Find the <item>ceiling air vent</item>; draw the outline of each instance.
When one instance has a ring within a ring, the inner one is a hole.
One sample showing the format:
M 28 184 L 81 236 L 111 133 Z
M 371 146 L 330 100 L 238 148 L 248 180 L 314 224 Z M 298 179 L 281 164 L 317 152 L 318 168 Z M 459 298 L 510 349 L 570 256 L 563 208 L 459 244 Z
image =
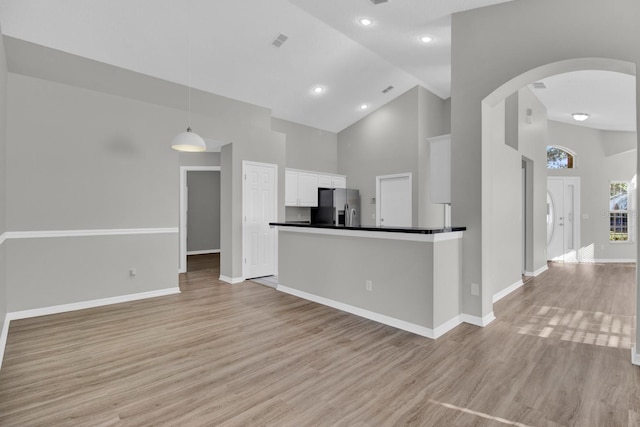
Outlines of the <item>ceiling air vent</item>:
M 542 82 L 534 82 L 532 85 L 533 88 L 536 89 L 545 89 L 547 88 L 545 84 Z
M 379 5 L 380 4 L 389 2 L 389 0 L 368 0 L 375 5 Z
M 272 45 L 279 48 L 280 47 L 287 41 L 288 38 L 289 37 L 281 33 L 273 40 Z
M 381 91 L 381 92 L 385 94 L 394 89 L 394 87 L 393 86 L 389 86 Z

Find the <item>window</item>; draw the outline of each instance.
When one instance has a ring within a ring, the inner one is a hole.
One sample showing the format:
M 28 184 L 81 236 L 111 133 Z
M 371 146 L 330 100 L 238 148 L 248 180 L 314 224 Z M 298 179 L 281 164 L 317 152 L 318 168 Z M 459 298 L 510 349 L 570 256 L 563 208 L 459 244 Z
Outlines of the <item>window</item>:
M 609 213 L 610 223 L 610 236 L 609 238 L 611 242 L 630 241 L 629 224 L 629 182 L 611 181 L 610 186 Z
M 566 149 L 560 147 L 554 146 L 547 146 L 547 169 L 570 169 L 574 168 L 574 159 L 575 155 Z

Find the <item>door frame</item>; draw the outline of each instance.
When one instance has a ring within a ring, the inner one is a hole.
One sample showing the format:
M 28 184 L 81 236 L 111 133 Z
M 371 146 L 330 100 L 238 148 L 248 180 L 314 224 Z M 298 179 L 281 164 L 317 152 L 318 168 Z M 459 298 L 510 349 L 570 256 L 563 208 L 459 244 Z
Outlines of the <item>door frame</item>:
M 380 226 L 381 206 L 381 181 L 388 179 L 404 178 L 408 178 L 409 188 L 409 202 L 411 209 L 410 218 L 413 225 L 413 205 L 412 190 L 413 192 L 412 183 L 412 172 L 408 172 L 404 173 L 394 174 L 388 175 L 376 176 L 376 226 Z
M 187 190 L 187 172 L 200 171 L 221 171 L 221 166 L 181 166 L 180 168 L 179 205 L 180 203 L 179 212 L 179 273 L 187 273 Z
M 547 176 L 547 193 L 548 191 L 548 184 L 550 180 L 560 180 L 563 184 L 564 190 L 566 190 L 566 185 L 570 183 L 574 185 L 574 202 L 573 211 L 574 215 L 573 220 L 573 229 L 574 243 L 576 255 L 575 258 L 577 263 L 582 262 L 580 250 L 581 250 L 581 178 L 574 176 Z M 563 248 L 563 258 L 562 262 L 572 262 L 565 259 L 566 253 L 566 248 Z M 547 256 L 547 260 L 553 260 L 548 255 Z M 564 193 L 562 198 L 565 198 Z M 563 200 L 563 207 L 565 204 Z M 565 225 L 566 223 L 566 217 L 565 219 Z
M 279 172 L 277 164 L 258 162 L 254 161 L 242 160 L 242 215 L 241 219 L 242 229 L 241 237 L 242 241 L 242 279 L 246 281 L 246 264 L 244 261 L 246 257 L 247 251 L 245 243 L 245 221 L 244 219 L 246 215 L 245 192 L 246 185 L 245 168 L 247 166 L 270 167 L 274 169 L 274 210 L 275 221 L 278 217 L 278 172 Z M 274 231 L 274 243 L 273 247 L 274 253 L 274 275 L 278 275 L 278 235 L 277 231 Z

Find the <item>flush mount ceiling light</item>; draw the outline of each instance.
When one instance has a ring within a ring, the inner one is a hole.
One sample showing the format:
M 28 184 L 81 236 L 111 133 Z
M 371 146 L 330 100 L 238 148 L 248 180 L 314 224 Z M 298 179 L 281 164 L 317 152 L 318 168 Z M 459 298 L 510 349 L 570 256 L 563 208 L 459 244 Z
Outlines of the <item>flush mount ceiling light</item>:
M 190 124 L 191 124 L 191 72 L 190 31 L 187 36 L 187 44 L 188 62 L 187 66 L 188 70 L 188 83 L 187 87 L 188 91 L 188 107 L 187 128 L 185 132 L 180 133 L 173 138 L 171 145 L 172 149 L 183 152 L 202 152 L 206 151 L 206 145 L 202 137 L 192 131 Z
M 312 93 L 319 95 L 324 93 L 326 89 L 322 86 L 314 86 L 312 89 Z
M 373 21 L 369 18 L 360 18 L 358 22 L 363 26 L 369 26 L 373 24 Z
M 419 38 L 421 42 L 426 44 L 431 42 L 434 39 L 431 37 L 427 36 L 423 36 Z
M 369 106 L 368 104 L 361 104 L 359 108 L 361 109 L 359 110 L 366 110 L 370 107 Z
M 573 113 L 572 115 L 573 119 L 577 121 L 582 122 L 586 120 L 590 117 L 590 114 L 584 113 Z

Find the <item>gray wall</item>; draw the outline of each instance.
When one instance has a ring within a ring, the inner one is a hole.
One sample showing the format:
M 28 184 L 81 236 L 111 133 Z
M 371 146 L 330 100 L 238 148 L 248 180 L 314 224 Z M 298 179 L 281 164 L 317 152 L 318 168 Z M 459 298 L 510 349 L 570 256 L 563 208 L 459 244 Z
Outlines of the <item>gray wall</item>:
M 277 118 L 272 118 L 272 130 L 284 134 L 286 139 L 286 155 L 285 164 L 286 168 L 290 168 L 329 173 L 337 173 L 338 166 L 337 155 L 337 134 Z M 285 221 L 310 221 L 310 208 L 285 207 Z
M 490 228 L 483 230 L 482 223 L 487 212 L 483 211 L 483 195 L 489 182 L 483 182 L 483 169 L 487 174 L 492 167 L 488 159 L 483 160 L 482 147 L 483 134 L 482 123 L 482 100 L 504 85 L 498 97 L 505 98 L 528 83 L 547 76 L 553 70 L 547 69 L 517 78 L 533 69 L 564 60 L 576 58 L 610 58 L 640 64 L 640 52 L 635 48 L 640 35 L 640 28 L 630 16 L 640 15 L 640 3 L 630 0 L 616 0 L 612 2 L 602 2 L 598 0 L 540 0 L 536 1 L 516 0 L 511 2 L 456 14 L 452 17 L 452 117 L 453 199 L 452 214 L 454 223 L 468 226 L 463 242 L 464 260 L 462 293 L 463 313 L 484 317 L 491 312 L 492 277 L 484 274 L 488 255 L 483 252 L 483 239 L 500 231 Z M 470 294 L 470 283 L 482 284 L 481 297 L 475 297 Z M 557 72 L 567 72 L 567 67 L 558 66 Z M 620 70 L 631 68 L 618 63 Z M 512 36 L 516 27 L 518 37 Z
M 241 228 L 242 200 L 241 167 L 243 159 L 275 163 L 280 167 L 280 220 L 284 219 L 284 174 L 285 154 L 284 135 L 271 131 L 270 110 L 215 95 L 192 90 L 192 127 L 203 137 L 228 142 L 222 153 L 180 154 L 170 149 L 169 142 L 187 123 L 185 87 L 6 37 L 9 68 L 9 96 L 7 158 L 11 159 L 7 173 L 7 229 L 13 231 L 151 228 L 178 228 L 179 166 L 221 165 L 221 199 L 227 201 L 228 211 L 221 211 L 222 275 L 241 277 Z M 12 241 L 7 245 L 7 275 L 11 298 L 10 310 L 21 310 L 173 287 L 177 286 L 178 234 L 136 235 L 136 255 L 124 249 L 110 261 L 97 259 L 110 248 L 129 245 L 128 236 L 102 237 L 73 237 Z M 62 276 L 61 271 L 76 271 L 75 261 L 42 251 L 59 239 L 71 254 L 90 248 L 97 258 L 85 261 L 92 269 L 79 268 L 78 274 Z M 43 254 L 31 275 L 23 278 L 16 272 L 27 263 L 22 257 L 28 252 Z M 128 268 L 137 268 L 138 274 L 134 281 L 128 278 Z M 92 280 L 93 276 L 111 278 L 108 282 Z M 36 298 L 39 284 L 47 292 Z
M 10 73 L 8 93 L 7 166 L 7 230 L 14 231 L 156 228 L 176 227 L 178 220 L 178 153 L 171 150 L 168 144 L 175 130 L 172 125 L 178 110 L 62 84 Z M 158 235 L 69 237 L 38 239 L 13 239 L 7 242 L 7 279 L 9 312 L 177 287 L 178 233 Z M 130 279 L 128 273 L 130 268 L 137 268 L 137 277 Z
M 526 86 L 506 99 L 494 108 L 486 110 L 486 114 L 492 116 L 493 124 L 493 136 L 491 146 L 483 147 L 484 155 L 490 157 L 493 165 L 490 176 L 490 188 L 484 192 L 488 206 L 487 219 L 492 229 L 499 231 L 482 240 L 486 248 L 483 252 L 487 267 L 486 274 L 490 275 L 491 292 L 492 296 L 521 281 L 523 271 L 534 272 L 546 266 L 546 172 L 547 118 L 546 109 L 530 90 Z M 522 179 L 522 168 L 523 160 L 527 165 L 527 191 L 523 192 Z M 529 123 L 527 120 L 527 109 L 533 112 Z M 526 198 L 526 213 L 523 209 L 523 198 Z M 527 243 L 526 259 L 522 258 Z M 523 225 L 526 236 L 523 240 Z
M 418 185 L 417 192 L 418 216 L 417 227 L 438 228 L 444 226 L 444 205 L 432 203 L 429 178 L 430 152 L 428 138 L 443 135 L 450 133 L 450 104 L 422 87 L 418 87 Z
M 520 153 L 527 162 L 527 215 L 526 232 L 527 256 L 525 268 L 527 273 L 533 273 L 546 267 L 547 263 L 546 251 L 547 247 L 546 222 L 546 199 L 547 189 L 546 148 L 548 140 L 548 124 L 546 108 L 531 91 L 528 87 L 520 89 L 518 99 L 518 144 Z M 527 109 L 532 110 L 531 123 L 527 121 Z
M 254 127 L 250 128 L 228 130 L 227 134 L 221 139 L 234 142 L 222 147 L 221 158 L 221 275 L 234 280 L 242 278 L 243 274 L 242 261 L 243 256 L 242 239 L 242 219 L 243 215 L 242 196 L 242 175 L 243 161 L 251 161 L 263 163 L 274 164 L 278 167 L 278 205 L 278 221 L 284 221 L 285 216 L 284 199 L 286 144 L 284 134 Z
M 337 173 L 337 134 L 281 119 L 272 118 L 272 130 L 286 135 L 286 167 L 291 168 L 330 173 Z
M 614 145 L 624 140 L 621 132 L 607 132 L 570 124 L 549 121 L 549 144 L 563 146 L 576 153 L 576 163 L 574 169 L 548 170 L 548 176 L 571 176 L 580 177 L 581 185 L 581 249 L 579 254 L 580 260 L 588 262 L 593 260 L 622 259 L 627 260 L 636 258 L 636 243 L 609 243 L 609 219 L 608 214 L 609 182 L 613 180 L 631 181 L 636 173 L 636 149 L 618 154 L 614 154 Z M 605 146 L 611 155 L 605 155 Z M 627 139 L 633 141 L 633 136 Z
M 187 251 L 220 250 L 220 172 L 214 171 L 187 171 L 188 200 L 187 229 Z
M 179 162 L 179 166 L 220 166 L 221 162 L 221 152 L 190 153 L 192 152 L 178 152 Z
M 416 324 L 428 328 L 436 328 L 460 315 L 458 290 L 460 258 L 460 243 L 458 239 L 435 242 L 421 242 L 363 237 L 326 235 L 279 231 L 279 258 L 284 261 L 280 263 L 279 282 L 284 286 L 342 303 Z M 372 291 L 366 291 L 366 280 L 372 280 Z M 320 266 L 331 265 L 329 269 Z
M 395 99 L 339 133 L 338 138 L 338 173 L 347 175 L 348 187 L 360 189 L 362 214 L 361 219 L 363 225 L 375 224 L 375 204 L 370 202 L 376 195 L 376 176 L 412 172 L 412 224 L 428 226 L 431 220 L 431 215 L 441 215 L 442 208 L 429 206 L 427 179 L 428 172 L 425 167 L 428 163 L 428 156 L 426 152 L 426 138 L 447 133 L 449 124 L 446 123 L 445 102 L 422 87 L 415 87 Z M 439 216 L 434 222 L 441 226 L 441 220 Z
M 6 113 L 7 91 L 7 67 L 4 43 L 0 36 L 0 237 L 6 230 L 6 133 Z M 0 243 L 0 331 L 2 331 L 7 310 L 6 277 L 6 257 L 5 244 Z

